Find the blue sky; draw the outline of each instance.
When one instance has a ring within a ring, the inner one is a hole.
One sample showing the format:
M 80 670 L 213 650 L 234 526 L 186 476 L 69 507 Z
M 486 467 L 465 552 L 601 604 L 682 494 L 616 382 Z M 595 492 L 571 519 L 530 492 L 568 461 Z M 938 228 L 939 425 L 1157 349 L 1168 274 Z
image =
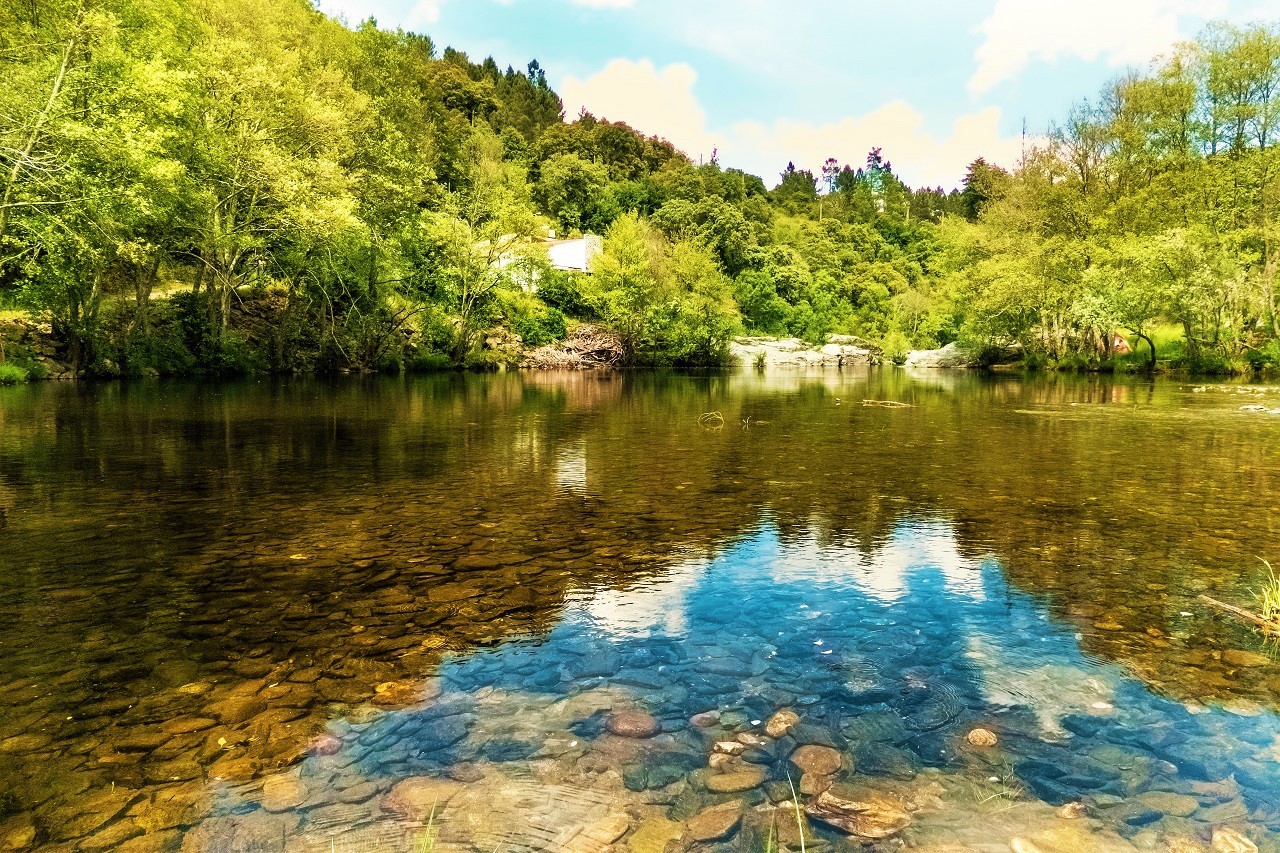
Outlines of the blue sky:
M 1269 0 L 912 0 L 894 4 L 813 0 L 318 0 L 319 7 L 354 23 L 373 15 L 382 26 L 415 29 L 480 59 L 492 54 L 503 67 L 539 58 L 571 115 L 581 108 L 669 138 L 696 160 L 718 150 L 721 163 L 761 174 L 771 186 L 788 160 L 816 171 L 827 156 L 858 164 L 872 145 L 880 146 L 908 183 L 954 186 L 977 155 L 1011 166 L 1020 153 L 1023 121 L 1033 137 L 1127 66 L 1145 66 L 1153 56 L 1194 35 L 1211 19 L 1246 21 L 1280 17 L 1280 3 Z

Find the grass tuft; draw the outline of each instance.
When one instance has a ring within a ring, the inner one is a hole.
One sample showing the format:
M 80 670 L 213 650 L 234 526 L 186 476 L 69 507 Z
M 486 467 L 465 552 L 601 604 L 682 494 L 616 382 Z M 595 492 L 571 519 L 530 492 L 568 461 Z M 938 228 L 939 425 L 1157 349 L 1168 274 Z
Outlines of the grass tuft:
M 18 365 L 10 363 L 4 363 L 0 365 L 0 385 L 15 384 L 25 382 L 29 377 L 29 373 L 27 369 Z
M 801 848 L 801 853 L 805 853 L 806 848 L 801 805 L 799 799 L 796 789 L 789 772 L 787 772 L 787 779 L 792 795 L 792 805 L 795 815 Z
M 1280 622 L 1280 578 L 1267 560 L 1259 558 L 1266 567 L 1268 572 L 1268 577 L 1258 594 L 1260 603 L 1260 614 L 1263 619 L 1272 622 Z
M 434 824 L 436 813 L 436 806 L 433 805 L 422 833 L 419 837 L 416 847 L 416 853 L 432 853 L 436 846 L 437 836 Z

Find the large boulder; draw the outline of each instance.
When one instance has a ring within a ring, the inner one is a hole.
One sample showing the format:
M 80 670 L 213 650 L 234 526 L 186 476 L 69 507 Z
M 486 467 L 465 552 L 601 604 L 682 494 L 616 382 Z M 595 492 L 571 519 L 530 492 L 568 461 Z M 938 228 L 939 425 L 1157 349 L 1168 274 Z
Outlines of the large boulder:
M 976 366 L 976 361 L 973 356 L 962 350 L 953 342 L 940 349 L 930 350 L 917 350 L 908 352 L 905 363 L 906 367 L 930 369 L 965 368 Z
M 818 367 L 822 368 L 858 364 L 876 363 L 876 351 L 866 342 L 851 336 L 834 336 L 829 336 L 825 344 L 813 345 L 798 338 L 744 337 L 735 338 L 730 347 L 731 353 L 742 366 L 751 368 L 762 364 L 767 367 L 797 368 Z

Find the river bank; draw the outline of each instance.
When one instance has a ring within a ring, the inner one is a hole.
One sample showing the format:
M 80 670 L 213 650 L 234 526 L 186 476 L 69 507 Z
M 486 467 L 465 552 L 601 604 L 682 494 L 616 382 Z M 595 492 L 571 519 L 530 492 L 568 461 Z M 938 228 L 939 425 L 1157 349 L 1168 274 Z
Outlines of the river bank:
M 227 337 L 232 353 L 216 356 L 214 369 L 203 369 L 191 350 L 200 348 L 163 326 L 149 333 L 147 346 L 112 345 L 91 366 L 76 370 L 50 324 L 12 312 L 0 319 L 0 385 L 30 381 L 284 374 L 419 373 L 464 369 L 481 371 L 519 368 L 541 370 L 617 370 L 627 365 L 622 341 L 611 330 L 592 323 L 577 323 L 562 340 L 534 346 L 504 327 L 487 333 L 478 351 L 462 365 L 452 363 L 446 353 L 423 346 L 422 341 L 402 340 L 399 352 L 371 362 L 377 367 L 356 371 L 327 362 L 321 343 L 304 346 L 295 341 L 296 352 L 284 359 L 278 352 L 287 318 L 279 306 L 247 300 L 236 308 L 240 330 Z M 1115 356 L 1108 360 L 1079 357 L 1053 363 L 1014 346 L 976 352 L 951 343 L 938 349 L 909 351 L 890 358 L 876 343 L 855 336 L 831 334 L 820 344 L 794 337 L 738 336 L 728 341 L 722 363 L 705 365 L 704 369 L 796 370 L 896 363 L 911 369 L 1140 374 L 1149 372 L 1148 356 Z M 1167 359 L 1159 363 L 1154 374 L 1186 378 L 1239 377 L 1260 380 L 1276 375 L 1266 364 L 1226 366 L 1218 361 L 1198 369 Z

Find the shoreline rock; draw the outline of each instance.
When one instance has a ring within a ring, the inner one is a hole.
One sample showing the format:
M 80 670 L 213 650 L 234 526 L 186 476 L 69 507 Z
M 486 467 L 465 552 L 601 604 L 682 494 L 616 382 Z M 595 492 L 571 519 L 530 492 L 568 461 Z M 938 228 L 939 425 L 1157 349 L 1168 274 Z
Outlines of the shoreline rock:
M 875 364 L 879 362 L 878 353 L 870 343 L 851 336 L 830 335 L 824 345 L 814 345 L 797 338 L 747 337 L 735 338 L 730 345 L 731 354 L 739 361 L 741 367 L 750 368 L 755 367 L 763 355 L 765 368 L 820 368 Z
M 953 342 L 939 349 L 931 350 L 915 350 L 908 352 L 904 366 L 909 368 L 932 369 L 957 369 L 972 368 L 978 366 L 973 356 L 963 351 Z

